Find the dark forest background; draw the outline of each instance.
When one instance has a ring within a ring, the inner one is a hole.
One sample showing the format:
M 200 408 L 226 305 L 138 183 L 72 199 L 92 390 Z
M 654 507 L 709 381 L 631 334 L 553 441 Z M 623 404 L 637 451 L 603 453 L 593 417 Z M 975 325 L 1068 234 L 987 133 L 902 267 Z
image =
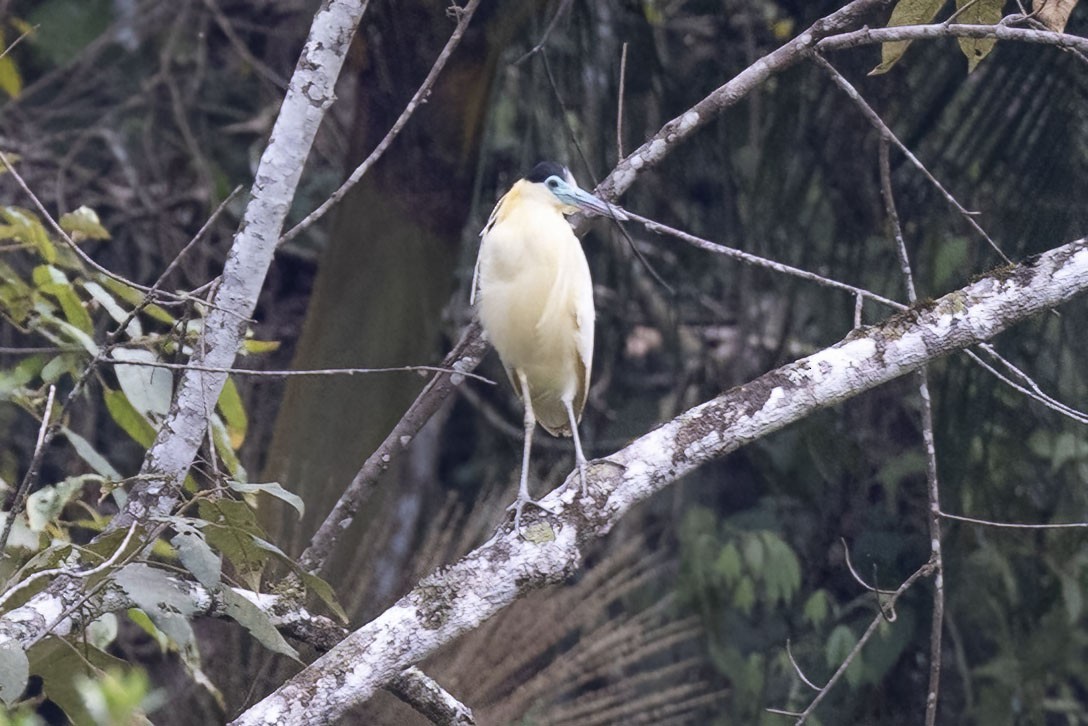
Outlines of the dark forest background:
M 802 707 L 811 697 L 790 666 L 785 643 L 811 679 L 822 684 L 850 649 L 879 605 L 849 574 L 844 551 L 868 582 L 892 590 L 929 557 L 925 467 L 916 383 L 905 378 L 788 428 L 693 474 L 638 509 L 587 556 L 587 568 L 561 589 L 536 593 L 433 657 L 424 669 L 489 723 L 787 723 L 764 709 Z M 259 306 L 253 336 L 280 346 L 240 362 L 258 370 L 438 364 L 469 318 L 468 291 L 479 231 L 500 194 L 540 158 L 564 162 L 587 190 L 669 119 L 842 3 L 759 0 L 485 2 L 433 92 L 386 155 L 328 218 L 281 248 Z M 297 0 L 0 0 L 6 43 L 26 24 L 37 29 L 9 54 L 20 87 L 0 103 L 0 147 L 15 154 L 29 186 L 58 214 L 89 205 L 113 238 L 86 246 L 97 261 L 133 280 L 151 283 L 234 187 L 249 184 L 317 3 Z M 880 193 L 877 134 L 822 69 L 805 62 L 773 78 L 674 152 L 620 199 L 624 207 L 703 237 L 906 300 Z M 594 378 L 581 431 L 588 457 L 602 455 L 694 404 L 842 338 L 853 326 L 854 300 L 848 295 L 700 252 L 631 227 L 633 243 L 672 290 L 655 282 L 614 225 L 597 221 L 583 242 L 594 277 L 598 318 Z M 953 40 L 915 43 L 891 73 L 866 76 L 880 60 L 875 45 L 828 57 L 1014 261 L 1083 235 L 1088 219 L 1088 65 L 1053 48 L 1002 43 L 971 74 Z M 1083 530 L 1005 530 L 951 522 L 944 529 L 946 608 L 940 724 L 1088 724 L 1088 549 Z M 356 625 L 381 612 L 425 574 L 487 539 L 514 495 L 521 450 L 520 407 L 492 354 L 478 370 L 500 385 L 469 383 L 431 421 L 382 480 L 324 573 Z M 960 355 L 930 367 L 943 509 L 1000 522 L 1088 521 L 1088 440 L 1083 426 L 1021 396 Z M 353 474 L 420 390 L 425 379 L 406 374 L 276 380 L 236 377 L 250 422 L 239 457 L 251 481 L 276 481 L 305 499 L 306 515 L 264 501 L 260 513 L 269 540 L 297 556 Z M 426 74 L 453 27 L 444 2 L 371 2 L 303 180 L 289 224 L 317 206 L 384 135 Z M 817 713 L 820 723 L 919 724 L 929 675 L 930 582 L 910 591 Z M 920 296 L 937 297 L 1002 262 L 902 155 L 892 153 L 892 179 Z M 1088 319 L 1084 300 L 1001 335 L 995 346 L 1055 397 L 1076 406 L 1088 400 Z M 228 716 L 263 696 L 297 666 L 264 650 L 231 622 L 199 622 L 204 670 L 222 692 Z M 164 724 L 222 721 L 223 708 L 142 630 L 123 627 L 110 652 L 144 666 L 163 699 L 149 718 Z M 237 198 L 167 281 L 173 290 L 199 287 L 218 274 L 243 205 Z M 90 395 L 70 421 L 124 474 L 137 471 L 144 451 Z M 37 422 L 0 400 L 0 479 L 17 482 L 34 446 Z M 560 484 L 573 466 L 569 442 L 539 434 L 534 455 L 535 494 Z M 371 723 L 423 722 L 409 707 L 384 694 L 364 709 Z M 0 368 L 13 369 L 33 339 L 0 321 Z M 81 468 L 74 454 L 57 451 L 40 478 L 50 484 Z M 10 180 L 0 175 L 0 203 L 30 206 Z M 627 45 L 621 134 L 616 133 L 623 44 Z M 1088 33 L 1088 12 L 1079 7 L 1067 32 Z M 885 313 L 866 306 L 868 324 Z

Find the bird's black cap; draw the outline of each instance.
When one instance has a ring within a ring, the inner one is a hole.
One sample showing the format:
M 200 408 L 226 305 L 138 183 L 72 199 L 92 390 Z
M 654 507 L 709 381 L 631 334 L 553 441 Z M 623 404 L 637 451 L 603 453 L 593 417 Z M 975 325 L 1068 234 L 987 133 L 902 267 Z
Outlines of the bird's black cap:
M 548 161 L 543 161 L 534 166 L 530 172 L 525 177 L 526 180 L 533 183 L 539 183 L 544 182 L 549 176 L 557 176 L 561 179 L 566 179 L 568 175 L 567 169 L 562 165 L 556 162 Z

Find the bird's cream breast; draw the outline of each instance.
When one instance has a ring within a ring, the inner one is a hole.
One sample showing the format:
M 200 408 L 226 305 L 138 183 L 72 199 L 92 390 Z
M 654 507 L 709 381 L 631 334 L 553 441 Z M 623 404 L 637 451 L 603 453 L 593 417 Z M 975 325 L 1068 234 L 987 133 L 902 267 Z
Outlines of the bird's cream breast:
M 566 221 L 556 208 L 527 199 L 498 219 L 481 243 L 488 247 L 481 255 L 479 318 L 506 367 L 523 370 L 542 395 L 562 396 L 577 364 L 576 340 L 570 329 L 572 317 L 576 315 L 572 284 L 588 285 L 588 269 L 579 243 Z

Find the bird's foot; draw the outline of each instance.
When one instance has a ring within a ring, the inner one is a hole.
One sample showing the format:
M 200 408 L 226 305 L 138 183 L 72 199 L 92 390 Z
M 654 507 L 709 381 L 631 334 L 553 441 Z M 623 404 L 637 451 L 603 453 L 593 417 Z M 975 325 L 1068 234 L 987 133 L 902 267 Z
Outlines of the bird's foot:
M 583 460 L 577 463 L 578 476 L 580 495 L 582 499 L 588 496 L 588 489 L 586 473 L 587 462 Z M 569 489 L 574 485 L 569 476 L 563 486 L 564 490 Z
M 531 505 L 540 509 L 550 514 L 557 514 L 554 510 L 543 504 L 538 500 L 534 500 L 526 496 L 519 496 L 514 502 L 506 508 L 506 511 L 514 511 L 514 526 L 516 531 L 522 532 L 521 521 L 522 513 L 526 505 Z

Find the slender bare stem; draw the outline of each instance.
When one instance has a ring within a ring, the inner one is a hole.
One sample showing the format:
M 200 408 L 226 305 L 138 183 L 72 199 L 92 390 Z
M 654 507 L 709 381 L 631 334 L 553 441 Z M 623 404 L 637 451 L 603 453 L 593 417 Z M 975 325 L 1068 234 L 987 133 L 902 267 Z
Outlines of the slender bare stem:
M 481 0 L 470 0 L 465 6 L 456 11 L 457 25 L 426 77 L 391 128 L 367 158 L 356 168 L 345 182 L 316 209 L 308 215 L 280 238 L 279 244 L 283 244 L 295 237 L 322 217 L 347 194 L 350 189 L 355 185 L 384 154 L 418 108 L 426 99 L 441 72 L 457 46 Z

